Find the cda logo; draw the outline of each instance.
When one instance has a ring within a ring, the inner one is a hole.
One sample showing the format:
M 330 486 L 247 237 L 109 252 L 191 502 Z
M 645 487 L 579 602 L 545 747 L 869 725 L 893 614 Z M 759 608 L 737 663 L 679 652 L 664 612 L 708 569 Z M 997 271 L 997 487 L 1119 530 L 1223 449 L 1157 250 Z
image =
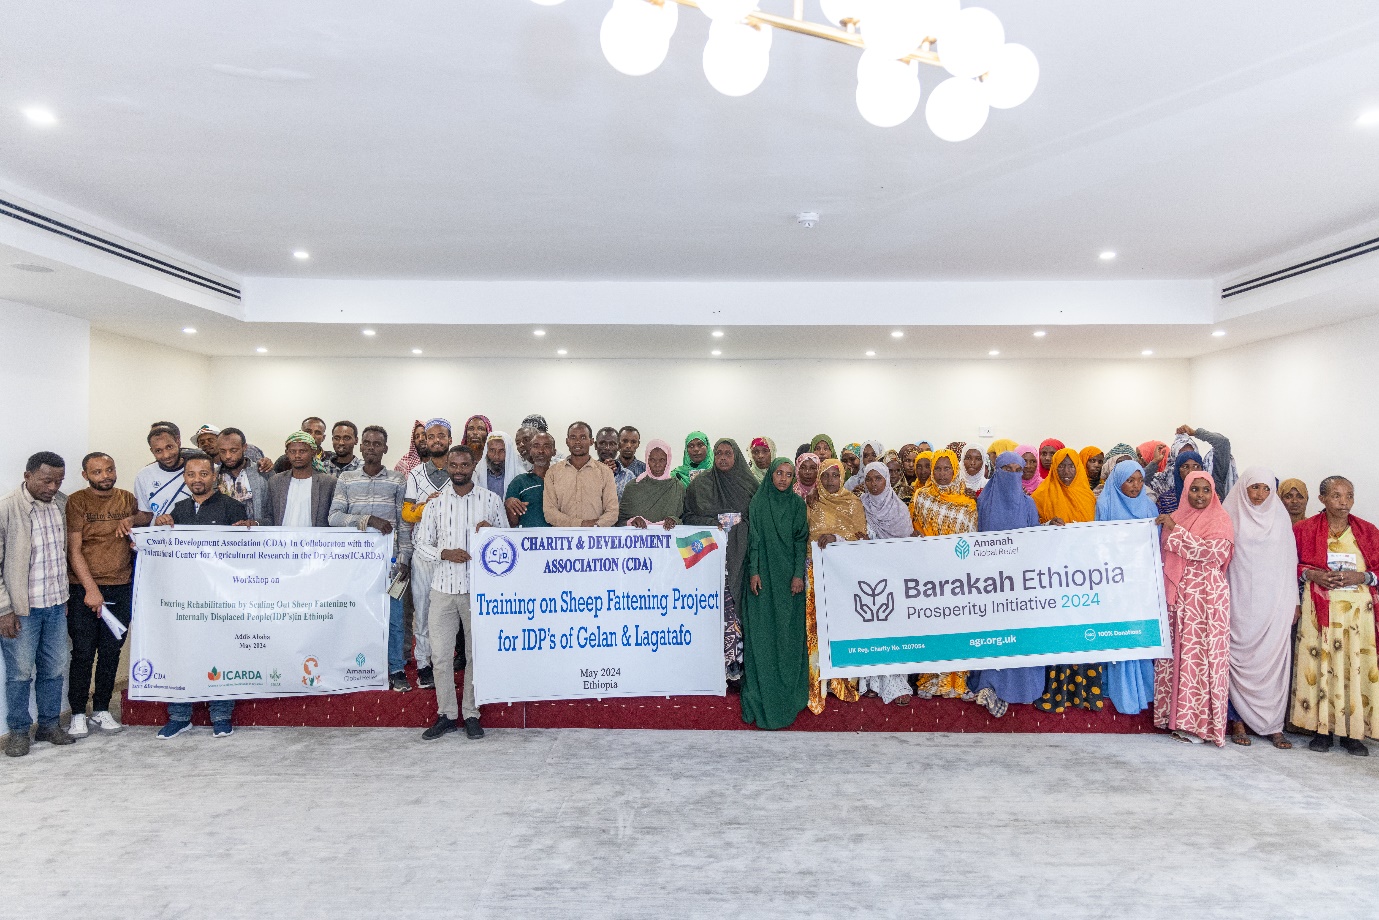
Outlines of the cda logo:
M 971 553 L 971 546 L 964 538 L 960 538 L 956 543 L 954 547 L 954 551 L 957 558 L 964 561 Z
M 490 538 L 484 545 L 479 556 L 479 560 L 485 571 L 496 577 L 501 577 L 510 573 L 515 567 L 518 555 L 516 546 L 506 537 L 501 535 Z
M 154 677 L 154 668 L 152 662 L 147 659 L 140 659 L 134 663 L 131 669 L 131 675 L 136 683 L 145 683 Z

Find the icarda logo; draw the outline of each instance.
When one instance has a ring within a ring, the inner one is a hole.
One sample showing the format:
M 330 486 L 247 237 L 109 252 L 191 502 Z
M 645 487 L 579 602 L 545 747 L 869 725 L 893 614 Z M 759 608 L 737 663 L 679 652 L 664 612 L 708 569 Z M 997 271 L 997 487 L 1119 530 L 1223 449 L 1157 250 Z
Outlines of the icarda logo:
M 234 669 L 220 670 L 214 665 L 207 674 L 208 681 L 215 682 L 262 682 L 261 672 L 253 669 L 238 670 Z
M 221 671 L 220 673 L 214 665 L 208 673 L 208 681 L 217 681 L 221 679 Z
M 956 543 L 954 547 L 954 551 L 957 558 L 964 561 L 971 553 L 971 547 L 965 538 L 960 538 Z
M 864 622 L 875 622 L 887 620 L 895 608 L 894 593 L 886 592 L 887 580 L 883 578 L 874 584 L 858 580 L 858 593 L 854 595 L 855 611 Z

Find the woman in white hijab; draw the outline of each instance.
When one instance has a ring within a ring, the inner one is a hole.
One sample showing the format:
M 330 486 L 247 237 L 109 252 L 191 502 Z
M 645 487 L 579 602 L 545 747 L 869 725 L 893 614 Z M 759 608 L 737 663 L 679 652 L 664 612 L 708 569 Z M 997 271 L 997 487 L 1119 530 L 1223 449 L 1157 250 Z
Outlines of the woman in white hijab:
M 863 483 L 866 473 L 866 466 L 874 462 L 881 461 L 885 451 L 883 444 L 877 440 L 867 440 L 862 442 L 862 450 L 859 455 L 860 467 L 856 475 L 851 476 L 844 484 L 844 488 L 859 495 L 863 493 Z
M 1282 733 L 1289 698 L 1290 658 L 1293 624 L 1298 606 L 1297 571 L 1297 548 L 1290 517 L 1277 494 L 1277 480 L 1273 473 L 1259 466 L 1247 469 L 1222 503 L 1235 529 L 1234 555 L 1226 570 L 1230 589 L 1230 705 L 1228 729 L 1233 743 L 1249 746 L 1248 728 L 1269 739 L 1277 749 L 1292 747 Z
M 883 462 L 870 462 L 858 472 L 863 486 L 860 497 L 865 512 L 870 539 L 887 539 L 916 536 L 909 510 L 890 486 L 890 470 Z M 907 677 L 902 674 L 863 677 L 859 679 L 859 693 L 875 693 L 887 704 L 894 702 L 902 707 L 909 704 L 912 691 Z

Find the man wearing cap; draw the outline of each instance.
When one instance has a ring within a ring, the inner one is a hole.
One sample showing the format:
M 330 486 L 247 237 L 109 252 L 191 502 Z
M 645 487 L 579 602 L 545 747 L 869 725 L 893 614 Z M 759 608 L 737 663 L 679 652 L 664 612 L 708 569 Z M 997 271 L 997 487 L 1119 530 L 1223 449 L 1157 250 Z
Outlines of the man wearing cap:
M 315 470 L 313 464 L 318 446 L 312 435 L 300 430 L 287 437 L 284 450 L 290 466 L 287 470 L 273 476 L 268 483 L 267 519 L 260 522 L 267 525 L 298 528 L 329 527 L 329 513 L 336 483 L 335 477 Z
M 452 426 L 445 418 L 432 418 L 425 423 L 425 442 L 417 447 L 425 460 L 407 473 L 405 486 L 399 547 L 411 547 L 413 529 L 421 520 L 426 504 L 438 494 L 451 479 L 443 466 L 452 441 Z M 399 562 L 403 567 L 411 560 L 410 583 L 413 605 L 414 654 L 419 688 L 426 689 L 435 687 L 429 631 L 429 606 L 432 580 L 436 567 L 434 562 L 424 559 L 407 560 L 400 549 Z

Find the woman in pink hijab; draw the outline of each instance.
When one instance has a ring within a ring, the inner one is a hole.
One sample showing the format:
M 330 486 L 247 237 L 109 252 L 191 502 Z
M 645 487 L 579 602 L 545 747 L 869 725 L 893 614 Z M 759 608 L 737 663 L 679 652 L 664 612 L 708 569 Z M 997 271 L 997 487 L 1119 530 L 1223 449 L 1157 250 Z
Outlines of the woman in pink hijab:
M 1026 494 L 1032 495 L 1045 478 L 1041 470 L 1039 450 L 1032 445 L 1025 444 L 1017 446 L 1015 452 L 1019 454 L 1025 465 L 1022 481 L 1022 485 Z

